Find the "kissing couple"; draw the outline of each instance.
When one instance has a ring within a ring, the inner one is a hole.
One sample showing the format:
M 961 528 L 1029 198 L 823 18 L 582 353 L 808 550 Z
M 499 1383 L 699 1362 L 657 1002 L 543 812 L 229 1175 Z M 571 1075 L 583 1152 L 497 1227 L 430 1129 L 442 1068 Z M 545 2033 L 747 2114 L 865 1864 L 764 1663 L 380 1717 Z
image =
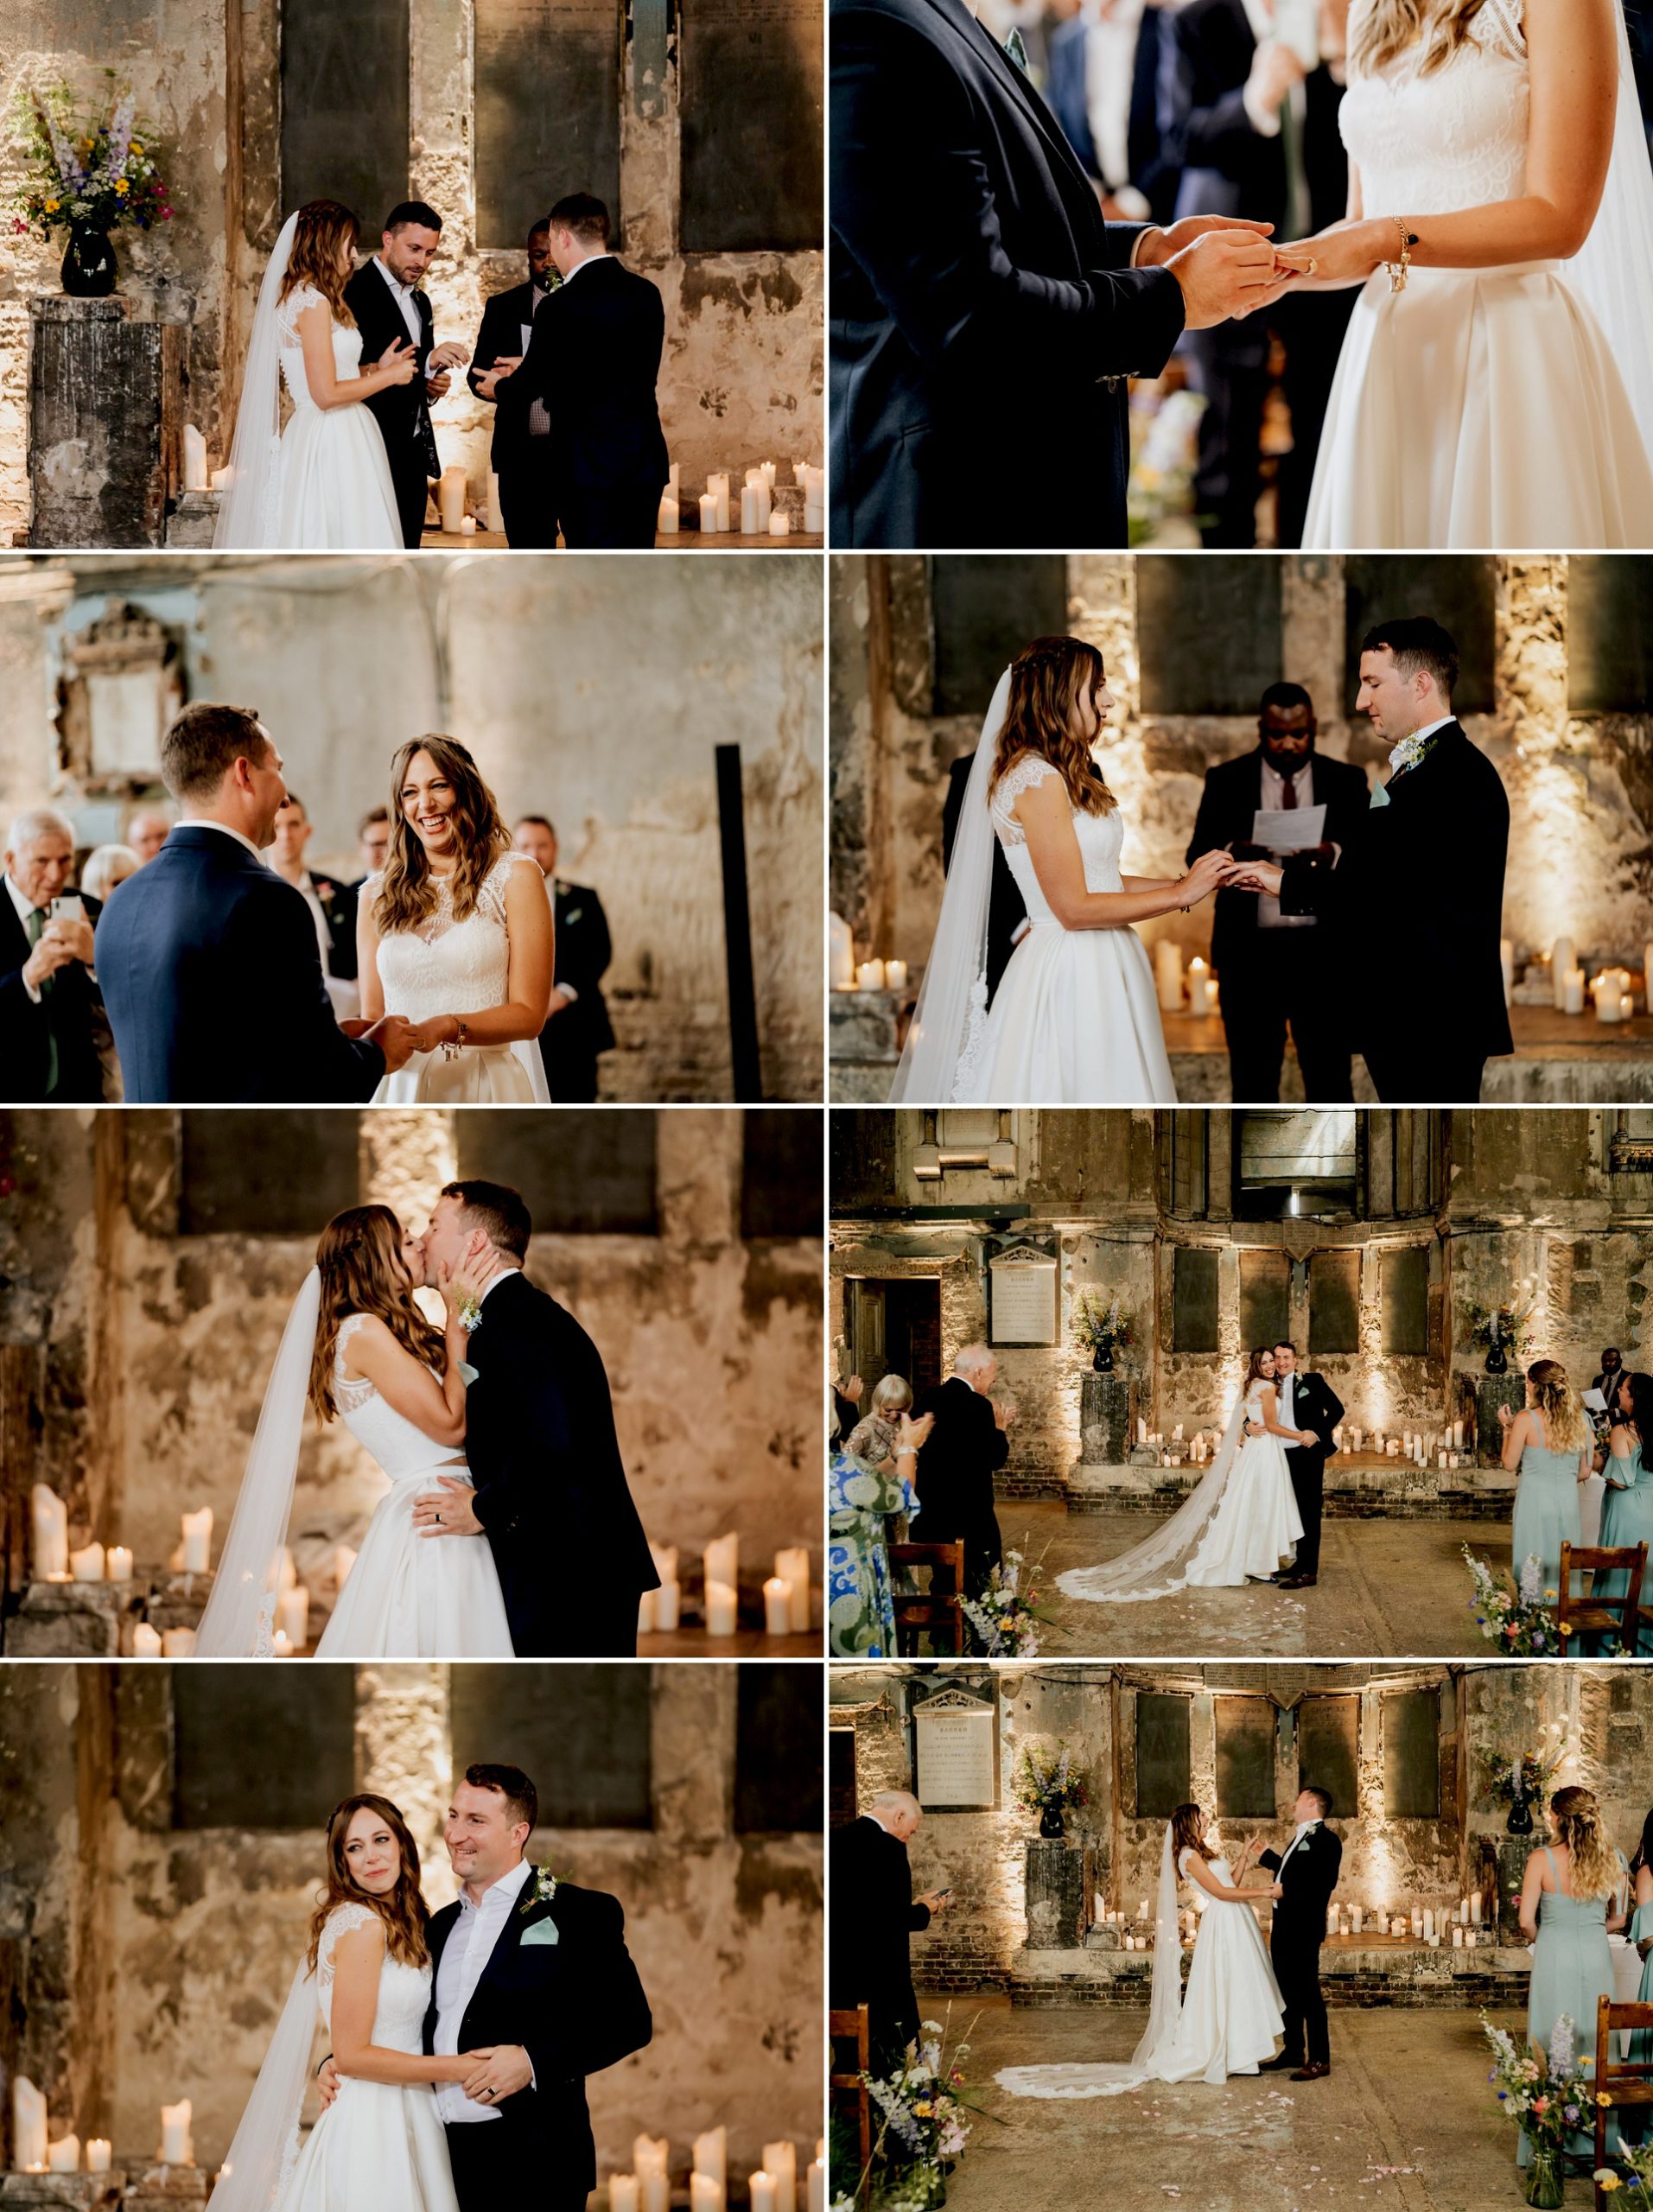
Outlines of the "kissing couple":
M 419 1852 L 401 1811 L 387 1798 L 366 1792 L 346 1798 L 327 1820 L 321 1885 L 303 1959 L 213 2192 L 214 2212 L 490 2212 L 505 2202 L 531 2200 L 550 2212 L 582 2212 L 597 2175 L 583 2078 L 648 2045 L 653 2033 L 650 2006 L 625 1942 L 623 1910 L 616 1897 L 563 1881 L 525 1856 L 537 1816 L 537 1794 L 529 1777 L 513 1765 L 470 1764 L 448 1808 L 443 1837 L 461 1895 L 433 1916 L 421 1894 Z M 320 2075 L 322 2111 L 301 2150 L 299 2130 L 318 2016 L 333 2045 Z
M 634 1657 L 639 1596 L 659 1582 L 621 1463 L 607 1374 L 599 1351 L 570 1312 L 530 1281 L 525 1269 L 532 1222 L 521 1194 L 505 1185 L 470 1178 L 445 1185 L 418 1239 L 383 1205 L 351 1207 L 327 1224 L 282 1338 L 196 1646 L 202 1657 L 273 1657 L 277 1607 L 307 1410 L 325 1426 L 338 1417 L 388 1480 L 315 1654 L 325 1659 Z M 422 1287 L 441 1293 L 442 1328 L 428 1323 L 412 1296 Z

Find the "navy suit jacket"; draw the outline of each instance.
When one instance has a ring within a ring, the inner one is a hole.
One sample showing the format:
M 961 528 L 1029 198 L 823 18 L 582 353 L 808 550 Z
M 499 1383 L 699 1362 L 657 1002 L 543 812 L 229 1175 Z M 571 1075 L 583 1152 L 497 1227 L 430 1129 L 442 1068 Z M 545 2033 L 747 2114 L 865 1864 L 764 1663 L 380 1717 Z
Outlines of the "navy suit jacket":
M 1128 267 L 1143 226 L 1105 222 L 1094 189 L 1051 108 L 960 0 L 830 0 L 830 255 L 829 276 L 832 537 L 842 548 L 995 550 L 1126 543 L 1129 443 L 1126 378 L 1160 373 L 1185 325 L 1181 286 L 1167 270 Z
M 97 933 L 98 971 L 120 1058 L 128 1103 L 351 1103 L 368 1100 L 385 1071 L 378 1046 L 349 1038 L 339 1028 L 327 993 L 311 911 L 301 895 L 232 837 L 214 828 L 186 823 L 173 830 L 156 859 L 117 887 L 106 905 Z
M 1114 181 L 1133 185 L 1148 200 L 1153 220 L 1169 224 L 1177 200 L 1178 174 L 1174 162 L 1166 157 L 1159 126 L 1158 89 L 1163 30 L 1161 10 L 1149 4 L 1141 16 L 1135 54 L 1127 141 L 1128 178 Z M 1090 124 L 1088 92 L 1088 33 L 1091 26 L 1074 16 L 1051 34 L 1048 50 L 1050 104 L 1087 173 L 1105 188 Z

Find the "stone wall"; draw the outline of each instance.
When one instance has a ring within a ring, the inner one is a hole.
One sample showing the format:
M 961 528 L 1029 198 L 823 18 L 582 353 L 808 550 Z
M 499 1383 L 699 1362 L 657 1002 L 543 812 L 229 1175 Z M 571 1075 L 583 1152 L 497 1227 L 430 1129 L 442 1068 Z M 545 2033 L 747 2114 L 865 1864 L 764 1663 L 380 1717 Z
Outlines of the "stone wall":
M 157 1567 L 176 1544 L 180 1513 L 210 1503 L 221 1543 L 279 1336 L 315 1248 L 309 1237 L 179 1233 L 177 1117 L 166 1112 L 19 1113 L 7 1122 L 20 1193 L 0 1205 L 0 1342 L 50 1345 L 36 1478 L 67 1497 L 75 1543 L 91 1531 Z M 819 1573 L 820 1249 L 814 1239 L 742 1240 L 741 1116 L 688 1109 L 659 1116 L 657 1159 L 658 1235 L 537 1235 L 528 1272 L 576 1313 L 606 1359 L 627 1478 L 652 1538 L 683 1548 L 686 1572 L 711 1536 L 738 1528 L 747 1573 L 761 1574 L 779 1546 L 810 1544 Z M 317 1589 L 332 1546 L 356 1542 L 383 1484 L 341 1425 L 309 1426 L 301 1459 L 292 1529 L 302 1571 Z M 452 1116 L 362 1114 L 361 1197 L 391 1204 L 419 1222 L 455 1160 Z M 546 1114 L 546 1145 L 556 1146 L 556 1111 Z M 277 1133 L 265 1166 L 284 1159 Z
M 316 1834 L 174 1827 L 169 1669 L 46 1666 L 0 1669 L 0 1946 L 20 1961 L 8 2057 L 48 2092 L 54 2125 L 113 2139 L 117 2165 L 152 2153 L 159 2103 L 191 2097 L 198 2162 L 210 2168 L 221 2160 L 283 2005 L 302 1948 L 321 1858 Z M 530 1845 L 534 1859 L 621 1898 L 628 1942 L 654 2012 L 654 2043 L 590 2082 L 600 2170 L 627 2169 L 635 2133 L 669 2134 L 680 2170 L 694 2132 L 726 2121 L 732 2174 L 757 2166 L 764 2141 L 787 2135 L 811 2147 L 820 2131 L 820 1836 L 740 1834 L 733 1827 L 735 1669 L 665 1667 L 652 1669 L 652 1816 L 647 1829 L 540 1828 Z M 404 1807 L 422 1850 L 427 1900 L 436 1909 L 455 1893 L 439 1832 L 448 1788 L 448 1668 L 390 1665 L 357 1673 L 357 1788 L 379 1789 Z M 232 1683 L 225 1669 L 226 1724 L 233 1712 Z
M 753 958 L 765 1096 L 803 1099 L 821 1096 L 822 614 L 817 564 L 805 556 L 718 564 L 569 556 L 225 560 L 175 556 L 36 562 L 0 582 L 0 671 L 9 705 L 0 739 L 0 817 L 48 797 L 70 814 L 88 844 L 119 836 L 138 792 L 160 790 L 153 748 L 130 760 L 119 791 L 90 791 L 66 741 L 59 690 L 65 648 L 112 603 L 132 605 L 164 628 L 185 696 L 245 702 L 263 713 L 315 826 L 310 861 L 356 880 L 355 829 L 362 812 L 388 800 L 388 765 L 397 745 L 424 730 L 444 730 L 471 747 L 508 820 L 525 809 L 550 814 L 560 830 L 560 873 L 597 891 L 611 922 L 615 960 L 605 982 L 621 1045 L 601 1063 L 608 1097 L 727 1097 L 731 1079 L 715 747 L 741 747 Z
M 282 14 L 277 0 L 228 12 L 218 0 L 181 16 L 150 0 L 107 0 L 67 14 L 23 0 L 7 0 L 0 9 L 0 93 L 8 106 L 16 86 L 66 76 L 88 92 L 112 67 L 157 129 L 176 219 L 156 232 L 116 234 L 122 289 L 137 315 L 188 326 L 187 415 L 204 430 L 214 466 L 226 458 L 243 359 L 264 266 L 285 214 L 278 144 Z M 676 10 L 659 79 L 633 98 L 630 10 L 626 8 L 627 45 L 614 96 L 620 104 L 621 251 L 664 295 L 667 337 L 658 396 L 667 440 L 688 490 L 716 467 L 740 471 L 760 460 L 823 459 L 823 257 L 818 249 L 686 253 L 682 245 L 680 161 L 682 75 Z M 410 0 L 410 143 L 405 189 L 443 215 L 442 250 L 428 282 L 438 336 L 474 347 L 486 298 L 524 280 L 524 253 L 478 244 L 473 40 L 469 16 L 439 0 Z M 26 421 L 29 294 L 57 288 L 63 237 L 50 244 L 8 238 L 0 251 L 0 543 L 27 528 Z M 493 408 L 474 398 L 461 376 L 433 416 L 442 462 L 466 466 L 474 497 L 486 493 Z M 784 15 L 801 48 L 821 37 L 820 0 L 790 0 Z M 364 247 L 376 251 L 384 208 L 362 208 Z M 546 176 L 544 206 L 586 179 Z M 0 148 L 0 186 L 16 180 L 16 153 Z

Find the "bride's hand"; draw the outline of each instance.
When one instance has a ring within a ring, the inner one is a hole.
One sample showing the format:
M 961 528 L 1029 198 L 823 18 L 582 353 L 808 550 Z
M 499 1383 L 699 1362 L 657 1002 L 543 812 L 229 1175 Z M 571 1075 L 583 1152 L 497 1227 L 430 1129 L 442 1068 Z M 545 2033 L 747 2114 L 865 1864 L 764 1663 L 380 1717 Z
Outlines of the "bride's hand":
M 1235 875 L 1235 864 L 1226 851 L 1215 848 L 1199 856 L 1178 886 L 1179 904 L 1187 907 L 1198 903 Z
M 1318 234 L 1275 248 L 1275 266 L 1293 270 L 1306 282 L 1317 285 L 1345 285 L 1368 278 L 1385 259 L 1399 259 L 1399 226 L 1392 220 L 1373 219 L 1338 223 Z
M 398 340 L 383 355 L 377 365 L 378 370 L 390 385 L 404 385 L 410 381 L 417 367 L 416 352 L 410 341 Z

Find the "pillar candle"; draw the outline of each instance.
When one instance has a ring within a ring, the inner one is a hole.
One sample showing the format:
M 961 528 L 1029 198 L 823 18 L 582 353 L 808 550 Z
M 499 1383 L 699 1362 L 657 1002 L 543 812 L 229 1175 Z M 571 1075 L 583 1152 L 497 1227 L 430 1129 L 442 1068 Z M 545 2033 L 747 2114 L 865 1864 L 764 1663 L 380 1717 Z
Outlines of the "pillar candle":
M 275 1632 L 273 1639 L 274 1656 L 279 1659 L 293 1656 L 293 1645 L 285 1630 L 278 1629 Z
M 712 1637 L 732 1637 L 736 1634 L 738 1624 L 738 1604 L 736 1590 L 734 1586 L 715 1581 L 708 1581 L 705 1586 L 704 1617 L 706 1632 Z
M 80 2145 L 78 2137 L 72 2133 L 48 2146 L 48 2171 L 59 2173 L 77 2173 L 79 2169 Z
M 1139 1417 L 1137 1423 L 1137 1444 L 1146 1445 L 1148 1435 L 1148 1425 L 1145 1418 Z
M 1483 1893 L 1478 1891 L 1471 1893 L 1471 1916 L 1472 1924 L 1478 1927 L 1482 1926 L 1484 1918 L 1483 1905 Z
M 67 1519 L 66 1504 L 48 1485 L 37 1482 L 31 1493 L 33 1569 L 35 1580 L 65 1580 L 68 1576 Z
M 716 1581 L 734 1588 L 738 1588 L 738 1560 L 739 1540 L 738 1532 L 731 1532 L 707 1543 L 703 1554 L 703 1574 L 707 1584 Z
M 656 1592 L 652 1591 L 640 1592 L 639 1603 L 638 1635 L 641 1636 L 654 1632 L 656 1625 Z
M 1578 1014 L 1583 1013 L 1586 978 L 1584 969 L 1575 967 L 1569 969 L 1563 980 L 1561 1002 L 1563 1010 L 1569 1014 Z
M 203 1573 L 208 1571 L 213 1518 L 212 1508 L 203 1508 L 194 1513 L 184 1513 L 181 1521 L 183 1537 L 183 1568 L 186 1573 Z
M 789 1632 L 791 1618 L 791 1588 L 789 1584 L 778 1577 L 766 1579 L 763 1585 L 766 1634 L 772 1637 L 785 1636 Z
M 658 534 L 667 535 L 680 534 L 680 502 L 668 492 L 661 499 L 657 519 Z
M 133 1569 L 133 1554 L 130 1548 L 119 1546 L 111 1546 L 105 1554 L 105 1579 L 111 1582 L 125 1582 L 131 1580 Z
M 639 2177 L 641 2187 L 640 2212 L 670 2212 L 671 2196 L 671 2184 L 666 2173 L 659 2172 Z
M 355 1563 L 358 1555 L 355 1549 L 346 1545 L 340 1545 L 335 1548 L 334 1567 L 334 1582 L 335 1592 L 341 1592 Z
M 1364 1922 L 1364 1907 L 1357 1903 L 1351 1909 L 1353 1931 L 1357 1936 L 1363 1932 Z
M 608 2178 L 608 2197 L 610 2212 L 639 2212 L 639 2184 L 637 2177 L 630 2174 L 614 2174 Z
M 679 1625 L 680 1613 L 680 1583 L 675 1579 L 663 1581 L 658 1591 L 652 1592 L 654 1626 L 657 1632 L 668 1633 L 676 1631 Z
M 467 479 L 464 467 L 455 464 L 443 469 L 438 484 L 438 505 L 442 530 L 444 534 L 459 534 L 465 509 Z
M 786 2140 L 765 2145 L 763 2152 L 763 2171 L 774 2178 L 776 2184 L 776 2212 L 795 2212 L 796 2188 L 796 2155 L 793 2143 Z
M 1512 942 L 1507 938 L 1500 938 L 1501 967 L 1506 1005 L 1512 996 L 1514 979 L 1514 957 Z
M 772 510 L 768 525 L 768 533 L 772 538 L 788 538 L 791 534 L 791 522 L 789 515 L 785 512 Z
M 161 2107 L 162 2133 L 160 2156 L 162 2163 L 168 2164 L 188 2164 L 193 2163 L 193 2152 L 190 2140 L 191 2101 L 185 2100 L 175 2105 Z
M 48 2111 L 46 2097 L 26 2075 L 19 2075 L 14 2079 L 12 2101 L 16 2170 L 23 2172 L 45 2171 L 48 2151 Z
M 681 486 L 681 464 L 675 461 L 669 463 L 668 476 L 668 491 L 674 499 L 679 497 Z
M 760 463 L 760 472 L 762 480 L 772 493 L 775 486 L 777 480 L 777 464 L 770 461 Z
M 283 1546 L 281 1552 L 278 1567 L 277 1595 L 283 1595 L 296 1586 L 298 1580 L 296 1564 L 290 1548 Z
M 787 1584 L 790 1591 L 790 1627 L 792 1633 L 807 1635 L 811 1627 L 811 1585 L 809 1553 L 805 1547 L 789 1547 L 777 1552 L 774 1568 L 775 1576 Z
M 779 2212 L 779 2202 L 776 2182 L 768 2173 L 759 2171 L 750 2175 L 748 2184 L 751 2212 Z
M 690 2212 L 726 2212 L 725 2189 L 722 2182 L 707 2174 L 694 2172 L 690 2177 Z
M 1453 1928 L 1452 1942 L 1454 1948 L 1462 1949 L 1464 1943 L 1464 1929 L 1455 1923 Z
M 162 1656 L 162 1639 L 155 1629 L 145 1622 L 136 1626 L 133 1639 L 133 1656 L 137 1658 L 158 1658 Z
M 716 534 L 719 527 L 717 517 L 718 506 L 716 494 L 709 490 L 699 497 L 700 528 L 703 535 Z
M 807 2171 L 807 2212 L 827 2212 L 827 2171 L 824 2161 L 818 2158 L 810 2163 Z
M 233 469 L 226 466 L 212 472 L 210 479 L 210 488 L 220 492 L 230 487 L 234 480 Z
M 1550 957 L 1553 1004 L 1557 1010 L 1564 1010 L 1566 1000 L 1566 978 L 1574 969 L 1575 956 L 1574 942 L 1570 937 L 1562 936 L 1556 938 L 1552 944 Z
M 1438 1470 L 1446 1470 L 1448 1464 L 1448 1453 L 1444 1450 L 1440 1450 L 1437 1456 Z
M 743 536 L 754 536 L 760 533 L 760 497 L 756 487 L 749 484 L 742 488 L 740 496 L 741 531 Z
M 717 528 L 720 533 L 728 533 L 732 527 L 731 512 L 730 482 L 728 474 L 720 472 L 708 479 L 708 486 L 716 499 Z
M 197 1637 L 195 1630 L 186 1628 L 175 1628 L 164 1630 L 162 1638 L 162 1655 L 168 1660 L 194 1656 Z
M 187 492 L 204 491 L 208 488 L 208 478 L 207 445 L 203 434 L 192 423 L 186 423 L 183 429 L 182 442 L 183 458 L 183 489 Z
M 876 957 L 860 963 L 857 971 L 857 988 L 863 991 L 877 991 L 885 988 L 885 973 L 883 962 Z
M 891 959 L 886 962 L 886 988 L 892 991 L 904 991 L 907 984 L 907 966 L 906 962 Z
M 1204 1016 L 1211 1013 L 1209 967 L 1203 958 L 1197 957 L 1191 961 L 1188 970 L 1189 1012 L 1194 1016 Z
M 69 1553 L 71 1579 L 78 1582 L 96 1583 L 105 1580 L 105 1553 L 101 1544 L 94 1541 L 82 1549 Z
M 1643 948 L 1643 1003 L 1649 1011 L 1653 1013 L 1653 941 L 1650 941 Z
M 1183 971 L 1180 949 L 1173 941 L 1162 938 L 1154 947 L 1154 965 L 1157 996 L 1161 1011 L 1176 1014 L 1183 1011 Z
M 111 2171 L 111 2145 L 106 2139 L 89 2139 L 86 2145 L 86 2168 L 88 2172 L 105 2172 Z
M 714 2180 L 722 2190 L 727 2181 L 727 2128 L 723 2125 L 695 2137 L 692 2157 L 692 2171 L 696 2175 Z
M 645 2133 L 634 2137 L 633 2146 L 633 2173 L 640 2181 L 650 2176 L 666 2173 L 669 2152 L 669 2138 L 653 2139 Z
M 277 1621 L 296 1650 L 302 1650 L 308 1643 L 308 1617 L 310 1594 L 305 1586 L 298 1585 L 280 1596 L 277 1604 Z

